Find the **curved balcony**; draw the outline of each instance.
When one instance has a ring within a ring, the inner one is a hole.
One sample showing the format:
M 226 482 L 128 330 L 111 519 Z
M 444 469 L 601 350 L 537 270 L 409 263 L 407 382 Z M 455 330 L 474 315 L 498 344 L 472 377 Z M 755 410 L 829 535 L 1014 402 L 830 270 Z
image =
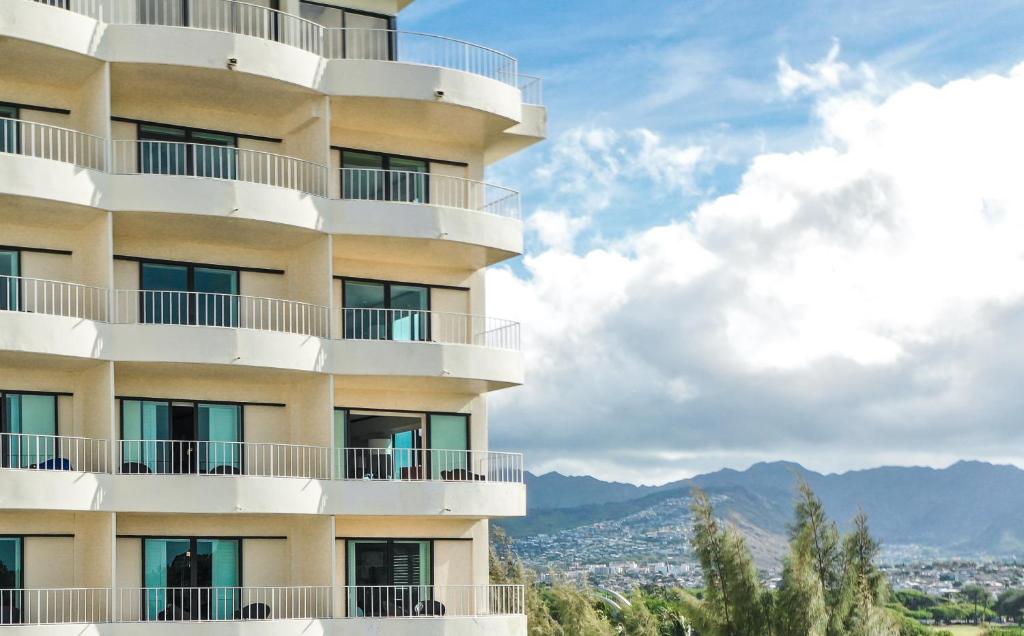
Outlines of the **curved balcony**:
M 327 167 L 302 159 L 260 151 L 204 144 L 141 140 L 114 140 L 112 144 L 113 152 L 112 173 L 119 175 L 155 175 L 169 177 L 186 177 L 243 182 L 288 189 L 320 197 L 327 197 Z
M 34 278 L 0 275 L 0 311 L 13 311 L 105 322 L 109 321 L 109 293 L 107 289 L 74 283 Z
M 504 517 L 525 514 L 524 466 L 522 454 L 472 450 L 348 448 L 253 442 L 158 440 L 120 440 L 115 443 L 118 452 L 112 468 L 109 440 L 66 436 L 9 433 L 0 435 L 3 451 L 0 464 L 6 473 L 0 483 L 0 499 L 6 508 L 117 512 L 272 513 L 366 515 L 435 515 Z
M 354 168 L 342 168 L 341 173 L 341 199 L 351 201 L 370 201 L 382 203 L 399 203 L 429 205 L 481 212 L 509 219 L 520 220 L 520 196 L 517 191 L 496 185 L 459 177 L 407 171 Z

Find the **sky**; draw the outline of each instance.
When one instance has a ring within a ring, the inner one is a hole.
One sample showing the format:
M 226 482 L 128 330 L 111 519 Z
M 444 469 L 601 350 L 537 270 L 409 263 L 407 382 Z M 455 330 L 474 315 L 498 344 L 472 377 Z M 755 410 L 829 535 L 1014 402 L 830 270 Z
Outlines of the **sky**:
M 945 466 L 962 458 L 1024 465 L 1024 38 L 1024 9 L 1018 2 L 686 0 L 417 0 L 399 17 L 399 28 L 462 38 L 516 55 L 521 72 L 543 76 L 549 140 L 488 168 L 487 180 L 523 191 L 526 254 L 488 270 L 488 314 L 522 321 L 528 383 L 490 396 L 490 448 L 523 452 L 529 469 L 654 484 L 728 467 L 742 469 L 758 461 L 790 460 L 826 473 L 885 465 Z

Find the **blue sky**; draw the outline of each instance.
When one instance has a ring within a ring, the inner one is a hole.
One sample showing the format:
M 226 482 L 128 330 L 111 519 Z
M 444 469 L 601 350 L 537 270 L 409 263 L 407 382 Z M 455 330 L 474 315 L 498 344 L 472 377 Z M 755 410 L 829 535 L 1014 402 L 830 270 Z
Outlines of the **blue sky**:
M 650 483 L 766 460 L 790 459 L 827 473 L 885 464 L 942 466 L 964 457 L 1022 465 L 1024 446 L 1017 414 L 1024 411 L 1024 396 L 1010 379 L 1024 375 L 1024 365 L 1006 344 L 1024 336 L 1024 182 L 1018 175 L 1024 162 L 1024 11 L 1017 2 L 672 2 L 417 0 L 399 18 L 399 28 L 459 37 L 511 53 L 523 72 L 543 76 L 550 121 L 548 141 L 488 169 L 488 179 L 523 191 L 527 254 L 489 272 L 488 313 L 523 321 L 528 384 L 492 397 L 490 447 L 526 452 L 528 467 Z

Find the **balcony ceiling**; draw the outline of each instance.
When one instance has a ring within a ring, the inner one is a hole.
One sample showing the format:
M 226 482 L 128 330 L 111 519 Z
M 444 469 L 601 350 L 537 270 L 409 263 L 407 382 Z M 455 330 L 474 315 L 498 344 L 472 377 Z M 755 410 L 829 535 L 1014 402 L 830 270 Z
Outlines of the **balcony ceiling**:
M 152 239 L 157 236 L 161 242 L 187 241 L 208 244 L 227 244 L 264 250 L 279 250 L 300 247 L 323 235 L 311 230 L 268 223 L 240 223 L 231 218 L 200 215 L 174 214 L 161 215 L 131 212 L 119 212 L 114 215 L 113 232 L 115 241 L 127 239 Z
M 103 62 L 95 58 L 29 41 L 0 36 L 0 57 L 3 61 L 2 84 L 25 82 L 63 88 L 80 85 L 91 75 L 103 66 Z

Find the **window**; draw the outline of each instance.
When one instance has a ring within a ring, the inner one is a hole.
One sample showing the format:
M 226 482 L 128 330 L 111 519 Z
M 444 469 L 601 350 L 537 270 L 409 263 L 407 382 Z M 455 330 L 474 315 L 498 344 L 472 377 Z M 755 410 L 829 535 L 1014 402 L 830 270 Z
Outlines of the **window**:
M 0 310 L 6 310 L 17 311 L 20 307 L 20 285 L 17 279 L 20 275 L 20 251 L 0 248 Z
M 0 152 L 7 153 L 17 153 L 19 145 L 18 141 L 19 123 L 19 111 L 18 107 L 9 105 L 0 105 Z
M 348 584 L 352 586 L 349 597 L 349 616 L 409 616 L 414 614 L 417 605 L 432 599 L 432 542 L 423 540 L 373 539 L 347 541 Z
M 429 339 L 430 290 L 428 286 L 347 279 L 343 281 L 343 299 L 345 330 L 345 338 L 354 339 L 425 341 Z
M 17 624 L 22 622 L 21 614 L 22 604 L 21 590 L 23 589 L 23 537 L 0 537 L 0 625 L 7 624 Z
M 150 124 L 139 124 L 138 129 L 139 146 L 138 151 L 139 173 L 144 174 L 184 175 L 227 179 L 235 179 L 237 175 L 237 136 L 231 134 L 199 130 L 190 128 Z
M 300 17 L 337 31 L 329 31 L 329 53 L 331 57 L 340 58 L 386 60 L 396 60 L 396 44 L 394 34 L 394 19 L 390 16 L 329 5 L 311 0 L 300 0 Z
M 56 468 L 61 467 L 56 456 L 55 439 L 57 432 L 57 396 L 53 394 L 36 394 L 9 392 L 0 393 L 0 433 L 2 433 L 2 459 L 0 465 L 7 468 Z
M 424 415 L 385 412 L 336 410 L 336 422 L 341 424 L 342 441 L 338 442 L 344 449 L 340 474 L 349 479 L 406 480 L 425 478 L 424 464 L 425 419 Z M 339 421 L 338 413 L 343 413 Z
M 123 399 L 121 413 L 122 461 L 121 472 L 125 474 L 241 474 L 244 469 L 241 442 L 243 438 L 243 410 L 241 405 L 235 404 Z
M 239 323 L 239 271 L 234 269 L 186 264 L 144 262 L 140 263 L 142 322 L 156 324 L 179 324 L 226 327 L 237 327 Z
M 431 414 L 429 418 L 429 436 L 430 448 L 436 451 L 431 454 L 431 478 L 436 479 L 464 481 L 475 478 L 468 465 L 468 453 L 464 452 L 469 450 L 469 415 L 451 414 Z
M 189 538 L 145 538 L 143 542 L 143 565 L 145 590 L 146 614 L 148 620 L 179 620 L 186 617 L 203 620 L 221 620 L 234 618 L 239 605 L 239 588 L 242 563 L 241 542 L 237 539 Z
M 342 150 L 341 160 L 342 166 L 342 199 L 348 199 L 405 202 L 410 203 L 429 203 L 429 161 L 425 159 L 402 157 L 364 151 Z

